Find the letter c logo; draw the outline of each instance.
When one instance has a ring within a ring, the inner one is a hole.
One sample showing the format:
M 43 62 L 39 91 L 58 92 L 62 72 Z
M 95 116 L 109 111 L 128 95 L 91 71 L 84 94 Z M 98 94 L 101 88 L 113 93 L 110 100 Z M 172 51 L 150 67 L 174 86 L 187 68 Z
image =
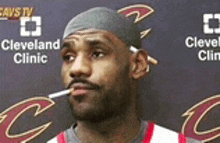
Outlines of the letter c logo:
M 195 105 L 184 113 L 182 116 L 187 116 L 187 117 L 182 127 L 182 133 L 187 136 L 200 140 L 204 142 L 206 142 L 215 139 L 220 136 L 220 127 L 216 127 L 212 129 L 205 131 L 197 131 L 198 124 L 200 124 L 203 118 L 209 111 L 215 107 L 220 104 L 220 95 L 216 95 L 202 101 Z
M 51 123 L 51 122 L 45 124 L 36 128 L 23 133 L 13 135 L 9 134 L 10 129 L 13 124 L 17 119 L 20 116 L 29 109 L 32 108 L 37 107 L 35 114 L 35 116 L 39 115 L 40 114 L 55 104 L 51 99 L 44 97 L 34 97 L 36 98 L 31 98 L 20 102 L 12 106 L 4 111 L 5 112 L 0 113 L 0 143 L 25 143 L 30 140 L 34 138 L 40 134 L 47 128 L 48 128 Z

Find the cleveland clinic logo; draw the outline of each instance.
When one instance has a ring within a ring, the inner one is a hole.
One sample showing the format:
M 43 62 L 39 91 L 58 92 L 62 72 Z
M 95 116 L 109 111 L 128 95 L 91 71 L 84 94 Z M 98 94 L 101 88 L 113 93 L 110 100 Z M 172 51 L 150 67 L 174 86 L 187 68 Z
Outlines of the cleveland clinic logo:
M 209 13 L 210 14 L 203 14 L 203 21 L 202 26 L 204 35 L 205 34 L 209 36 L 205 37 L 195 36 L 189 35 L 185 40 L 185 44 L 188 49 L 199 49 L 197 56 L 198 60 L 202 62 L 215 62 L 220 61 L 220 54 L 219 50 L 220 46 L 220 36 L 216 36 L 218 34 L 220 34 L 220 13 L 213 14 Z M 210 37 L 211 33 L 215 37 Z
M 203 17 L 203 21 L 204 25 L 203 26 L 203 30 L 204 34 L 220 34 L 220 14 L 204 14 Z M 210 25 L 210 21 L 212 20 L 217 20 L 218 22 L 218 27 L 216 28 L 212 28 Z
M 23 17 L 18 17 L 14 20 L 20 20 L 20 35 L 22 38 L 29 37 L 37 37 L 36 39 L 32 39 L 29 41 L 16 41 L 13 39 L 4 39 L 1 43 L 1 49 L 6 52 L 10 51 L 14 51 L 16 52 L 13 57 L 13 60 L 15 64 L 46 64 L 49 60 L 49 58 L 45 51 L 54 50 L 59 50 L 60 48 L 60 39 L 45 41 L 46 40 L 41 41 L 37 38 L 41 36 L 42 36 L 42 20 L 41 16 L 36 16 L 28 15 Z M 0 18 L 0 20 L 6 20 L 10 18 L 8 18 Z
M 37 37 L 41 36 L 42 32 L 41 27 L 42 21 L 40 16 L 34 16 L 32 17 L 21 17 L 20 20 L 20 36 L 23 37 Z M 29 30 L 28 28 L 28 24 L 30 28 Z

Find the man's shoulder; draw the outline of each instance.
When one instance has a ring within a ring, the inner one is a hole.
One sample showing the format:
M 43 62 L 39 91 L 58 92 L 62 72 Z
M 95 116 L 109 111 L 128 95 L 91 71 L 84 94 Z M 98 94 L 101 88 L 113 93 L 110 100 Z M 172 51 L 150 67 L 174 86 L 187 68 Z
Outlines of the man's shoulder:
M 196 140 L 192 138 L 186 137 L 186 142 L 189 143 L 204 143 L 202 141 Z
M 151 141 L 156 143 L 160 143 L 162 139 L 164 142 L 175 141 L 173 142 L 189 143 L 202 143 L 202 142 L 185 136 L 185 135 L 182 134 L 169 129 L 153 123 L 152 122 L 148 122 L 147 129 L 147 133 L 145 134 L 151 134 Z
M 61 132 L 57 135 L 48 141 L 46 142 L 49 143 L 58 143 L 62 142 L 63 143 L 67 143 L 67 139 L 66 132 L 64 131 L 62 132 Z
M 61 132 L 57 135 L 48 141 L 46 142 L 49 143 L 80 143 L 80 141 L 76 135 L 74 129 L 76 127 L 76 123 L 75 122 L 72 126 L 64 131 Z

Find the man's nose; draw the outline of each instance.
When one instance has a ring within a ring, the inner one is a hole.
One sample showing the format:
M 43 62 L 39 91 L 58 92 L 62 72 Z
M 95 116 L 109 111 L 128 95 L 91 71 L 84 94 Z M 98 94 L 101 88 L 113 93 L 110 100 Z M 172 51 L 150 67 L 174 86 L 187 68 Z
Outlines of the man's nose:
M 89 59 L 83 56 L 77 56 L 75 60 L 70 69 L 70 76 L 73 77 L 82 77 L 80 76 L 88 77 L 90 76 L 92 71 L 91 67 L 91 63 Z

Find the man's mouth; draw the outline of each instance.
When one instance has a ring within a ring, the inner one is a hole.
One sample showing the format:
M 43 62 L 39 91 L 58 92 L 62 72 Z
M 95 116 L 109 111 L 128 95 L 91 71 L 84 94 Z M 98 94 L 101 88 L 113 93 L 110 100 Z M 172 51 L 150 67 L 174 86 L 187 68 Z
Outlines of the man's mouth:
M 74 89 L 71 93 L 72 96 L 76 96 L 85 95 L 87 93 L 88 93 L 89 90 L 93 90 L 96 89 L 92 86 L 88 84 L 82 83 L 75 83 L 73 84 L 69 87 Z

